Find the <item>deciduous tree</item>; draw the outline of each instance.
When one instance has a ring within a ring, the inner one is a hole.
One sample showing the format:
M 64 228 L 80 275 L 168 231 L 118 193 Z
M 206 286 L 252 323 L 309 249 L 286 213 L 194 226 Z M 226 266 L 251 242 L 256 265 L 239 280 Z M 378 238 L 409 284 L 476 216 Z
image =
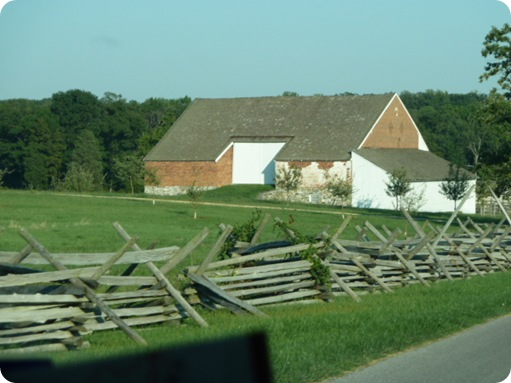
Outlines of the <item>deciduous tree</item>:
M 411 184 L 409 179 L 407 175 L 406 169 L 400 168 L 401 169 L 396 169 L 387 174 L 390 180 L 384 184 L 386 184 L 386 189 L 385 191 L 387 195 L 395 199 L 395 209 L 399 210 L 401 206 L 401 200 L 411 189 Z
M 450 167 L 448 176 L 445 179 L 440 185 L 440 192 L 450 200 L 454 201 L 454 211 L 457 207 L 457 201 L 463 198 L 467 191 L 469 187 L 469 178 L 465 170 L 460 167 L 456 165 L 451 165 Z
M 80 165 L 82 169 L 86 170 L 91 174 L 93 182 L 93 189 L 98 190 L 102 189 L 103 171 L 102 151 L 99 142 L 93 132 L 89 129 L 85 129 L 77 137 L 74 149 L 71 155 L 71 162 Z
M 114 164 L 113 169 L 116 180 L 117 179 L 120 190 L 125 190 L 133 193 L 143 192 L 144 186 L 144 165 L 141 158 L 135 154 L 124 154 L 114 159 Z
M 484 72 L 480 77 L 481 82 L 489 79 L 493 77 L 497 77 L 497 82 L 504 92 L 504 94 L 507 99 L 511 99 L 511 26 L 507 23 L 500 28 L 493 26 L 490 31 L 486 36 L 483 45 L 482 54 L 484 58 L 491 58 L 485 65 Z
M 281 168 L 277 171 L 276 176 L 275 183 L 276 181 L 276 187 L 285 190 L 288 203 L 290 199 L 290 193 L 298 189 L 302 181 L 303 176 L 300 168 L 293 166 L 288 167 L 290 168 L 285 167 Z

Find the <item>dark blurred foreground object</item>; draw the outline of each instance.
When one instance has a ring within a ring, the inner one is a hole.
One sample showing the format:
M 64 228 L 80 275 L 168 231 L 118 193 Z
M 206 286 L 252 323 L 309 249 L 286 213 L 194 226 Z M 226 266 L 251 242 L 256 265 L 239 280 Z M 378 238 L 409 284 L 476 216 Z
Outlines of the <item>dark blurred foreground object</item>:
M 205 383 L 272 383 L 266 338 L 264 334 L 258 333 L 252 335 L 173 349 L 153 351 L 147 353 L 66 366 L 61 368 L 54 367 L 49 361 L 41 360 L 24 360 L 18 359 L 0 360 L 0 367 L 3 377 L 12 383 L 88 383 L 92 382 L 97 383 Z

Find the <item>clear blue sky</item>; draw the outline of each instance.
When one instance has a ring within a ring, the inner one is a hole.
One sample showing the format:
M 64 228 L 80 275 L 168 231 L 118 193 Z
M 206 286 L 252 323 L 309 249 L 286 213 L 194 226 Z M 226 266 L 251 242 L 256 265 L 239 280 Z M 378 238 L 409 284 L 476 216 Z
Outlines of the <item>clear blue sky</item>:
M 477 91 L 486 94 L 496 82 L 479 84 L 485 61 L 481 54 L 483 39 L 493 25 L 500 27 L 511 20 L 511 14 L 504 4 L 495 0 L 154 0 L 16 0 L 6 5 L 0 15 L 0 99 L 20 98 L 39 99 L 51 97 L 54 92 L 80 88 L 101 96 L 107 91 L 121 94 L 129 100 L 142 101 L 150 97 L 178 98 L 186 95 L 195 98 L 278 96 L 285 91 L 293 91 L 303 95 L 343 93 L 376 93 L 409 91 L 416 92 L 432 89 L 458 93 Z

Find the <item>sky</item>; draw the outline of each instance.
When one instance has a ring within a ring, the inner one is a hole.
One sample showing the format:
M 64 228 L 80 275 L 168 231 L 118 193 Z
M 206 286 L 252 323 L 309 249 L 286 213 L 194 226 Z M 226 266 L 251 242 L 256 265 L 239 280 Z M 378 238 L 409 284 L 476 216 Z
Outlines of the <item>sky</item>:
M 141 102 L 154 96 L 171 99 L 187 96 L 193 98 L 222 98 L 276 96 L 288 90 L 303 95 L 329 95 L 347 92 L 360 94 L 411 91 L 442 90 L 450 93 L 487 92 L 496 85 L 496 81 L 478 82 L 486 61 L 481 55 L 484 39 L 492 26 L 500 27 L 511 22 L 510 9 L 497 0 L 148 0 L 15 0 L 5 5 L 0 14 L 0 100 L 16 98 L 44 99 L 56 92 L 77 89 L 89 91 L 101 98 L 108 91 Z

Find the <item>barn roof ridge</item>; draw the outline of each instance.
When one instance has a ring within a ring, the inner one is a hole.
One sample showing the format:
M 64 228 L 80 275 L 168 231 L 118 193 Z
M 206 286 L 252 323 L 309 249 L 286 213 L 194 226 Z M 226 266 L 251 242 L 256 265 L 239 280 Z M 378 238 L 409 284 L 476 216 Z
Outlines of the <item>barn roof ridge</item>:
M 357 148 L 396 93 L 387 93 L 377 95 L 295 96 L 228 98 L 196 98 L 146 157 L 145 161 L 214 161 L 236 137 L 293 137 L 277 156 L 277 160 L 349 160 L 350 151 Z

